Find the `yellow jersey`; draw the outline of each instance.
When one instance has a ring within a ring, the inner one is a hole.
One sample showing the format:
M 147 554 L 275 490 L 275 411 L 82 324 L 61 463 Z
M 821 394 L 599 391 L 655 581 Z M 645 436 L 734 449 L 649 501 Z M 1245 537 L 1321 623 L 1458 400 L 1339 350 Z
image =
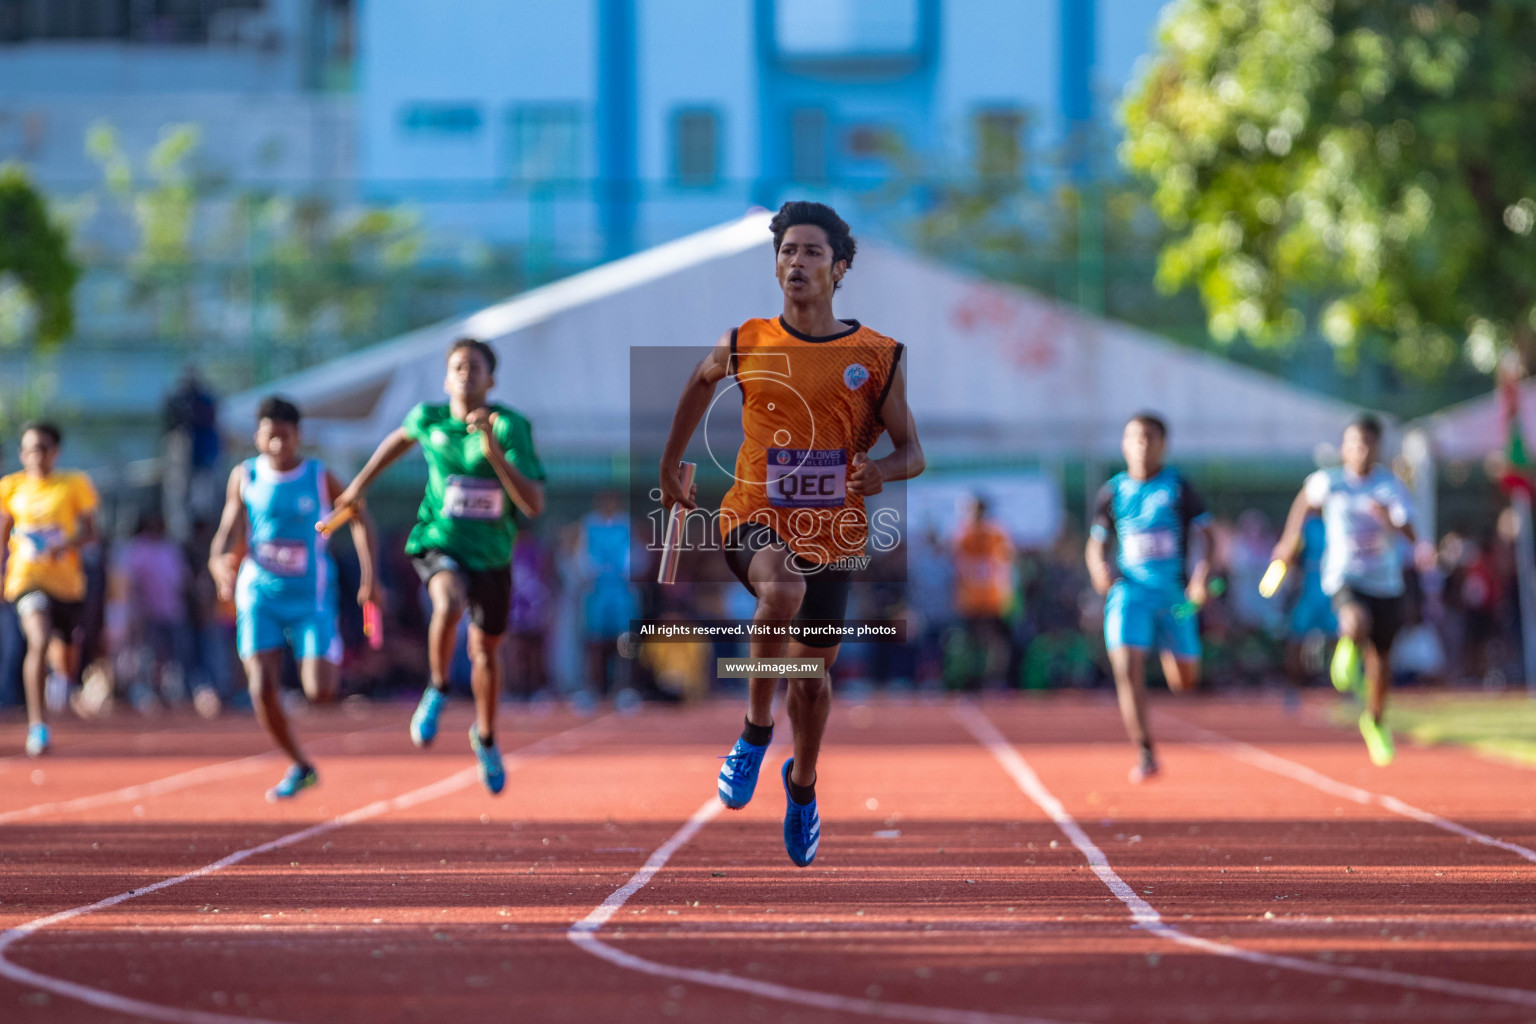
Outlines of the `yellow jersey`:
M 733 484 L 722 501 L 720 525 L 722 539 L 738 526 L 755 521 L 770 526 L 796 554 L 817 565 L 864 554 L 868 531 L 863 497 L 847 494 L 846 483 L 854 454 L 866 454 L 885 430 L 879 414 L 896 372 L 902 345 L 855 322 L 846 331 L 824 338 L 811 338 L 792 329 L 779 318 L 748 320 L 732 333 L 732 372 L 743 397 L 743 440 L 736 459 Z
M 80 533 L 82 519 L 96 510 L 99 500 L 90 479 L 83 473 L 59 470 L 40 480 L 20 471 L 0 478 L 0 510 L 12 520 L 4 593 L 6 599 L 13 602 L 29 591 L 39 590 L 58 600 L 70 602 L 82 600 L 87 586 L 78 549 L 60 547 Z

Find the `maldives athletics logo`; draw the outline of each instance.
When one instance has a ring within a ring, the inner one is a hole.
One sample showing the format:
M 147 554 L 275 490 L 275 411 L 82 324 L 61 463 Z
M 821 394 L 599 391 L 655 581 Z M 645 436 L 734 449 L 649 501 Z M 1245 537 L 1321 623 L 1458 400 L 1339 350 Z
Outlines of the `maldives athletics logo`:
M 870 373 L 864 365 L 856 362 L 847 366 L 843 375 L 845 386 L 851 391 L 856 391 L 869 379 Z

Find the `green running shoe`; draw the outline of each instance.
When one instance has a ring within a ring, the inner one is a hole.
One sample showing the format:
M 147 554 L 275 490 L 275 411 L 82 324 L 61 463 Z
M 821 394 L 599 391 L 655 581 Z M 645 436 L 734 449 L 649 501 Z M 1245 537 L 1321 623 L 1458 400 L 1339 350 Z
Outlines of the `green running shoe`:
M 1379 767 L 1385 767 L 1391 763 L 1395 755 L 1395 749 L 1390 729 L 1375 721 L 1369 713 L 1364 712 L 1359 719 L 1359 727 L 1366 744 L 1369 756 L 1373 764 Z

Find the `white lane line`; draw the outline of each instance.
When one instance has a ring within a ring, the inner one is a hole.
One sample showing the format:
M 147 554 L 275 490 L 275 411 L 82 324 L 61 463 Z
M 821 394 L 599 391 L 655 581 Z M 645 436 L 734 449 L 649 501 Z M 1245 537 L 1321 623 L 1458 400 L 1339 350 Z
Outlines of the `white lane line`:
M 173 1024 L 283 1024 L 259 1018 L 171 1007 L 139 1000 L 25 968 L 9 960 L 6 952 L 15 944 L 42 929 L 219 871 L 260 854 L 289 846 L 335 830 L 389 813 L 414 807 L 457 791 L 478 780 L 476 768 L 471 767 L 428 785 L 387 800 L 380 800 L 320 823 L 238 851 L 195 870 L 89 904 L 36 919 L 0 932 L 0 976 L 106 1010 Z M 505 756 L 504 765 L 508 772 L 569 746 L 572 732 L 598 723 L 590 721 L 544 739 Z
M 568 930 L 567 938 L 579 948 L 619 967 L 645 974 L 831 1011 L 854 1013 L 885 1019 L 921 1022 L 925 1024 L 1061 1024 L 1044 1019 L 856 998 L 739 977 L 723 972 L 674 966 L 646 959 L 616 948 L 598 938 L 597 933 L 625 903 L 664 867 L 670 858 L 725 808 L 713 795 L 665 842 L 656 849 L 632 878 Z
M 269 751 L 236 760 L 207 765 L 148 782 L 134 785 L 108 792 L 61 801 L 42 803 L 0 814 L 0 825 L 49 814 L 78 811 L 151 797 L 202 783 L 250 773 L 254 771 L 274 755 L 275 751 Z
M 1532 863 L 1536 863 L 1536 850 L 1494 837 L 1421 809 L 1389 795 L 1379 794 L 1338 781 L 1302 764 L 1276 755 L 1257 747 L 1172 716 L 1163 716 L 1190 735 L 1197 737 L 1198 744 L 1272 773 L 1287 777 L 1319 790 L 1365 806 L 1375 806 L 1484 845 L 1512 853 Z
M 67 800 L 42 803 L 0 814 L 0 825 L 53 813 L 65 813 L 84 810 L 147 798 L 217 780 L 251 773 L 271 759 L 282 754 L 277 750 L 269 750 L 243 758 L 203 766 L 156 780 L 102 793 Z M 398 725 L 387 725 L 322 737 L 314 741 L 314 749 L 333 743 L 344 743 L 349 739 L 397 729 Z
M 1294 957 L 1267 954 L 1193 936 L 1165 922 L 1159 913 L 1116 873 L 1103 853 L 1040 780 L 1031 767 L 982 712 L 970 705 L 955 706 L 953 714 L 992 755 L 1028 798 L 1044 811 L 1086 858 L 1092 870 L 1131 913 L 1134 925 L 1160 938 L 1201 951 L 1262 966 L 1282 968 L 1301 972 L 1536 1008 L 1536 991 L 1473 983 L 1390 970 L 1337 965 Z

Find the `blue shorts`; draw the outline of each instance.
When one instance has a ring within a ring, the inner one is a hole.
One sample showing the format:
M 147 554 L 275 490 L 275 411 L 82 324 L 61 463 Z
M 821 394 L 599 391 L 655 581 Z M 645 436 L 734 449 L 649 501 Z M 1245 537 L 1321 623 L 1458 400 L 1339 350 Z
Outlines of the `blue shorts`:
M 1319 590 L 1302 595 L 1292 610 L 1289 626 L 1292 637 L 1302 637 L 1312 633 L 1335 634 L 1338 629 L 1337 617 L 1328 596 Z
M 238 602 L 236 628 L 238 654 L 243 661 L 260 652 L 291 646 L 296 660 L 323 659 L 338 665 L 342 661 L 343 645 L 337 626 L 335 607 L 318 608 L 312 603 L 302 606 L 286 606 L 282 603 L 255 599 Z
M 638 607 L 628 582 L 621 580 L 604 579 L 596 582 L 584 599 L 584 630 L 587 638 L 615 638 L 629 630 L 631 621 L 638 617 Z
M 1120 580 L 1112 586 L 1105 605 L 1105 638 L 1108 649 L 1113 650 L 1122 647 L 1144 650 L 1158 648 L 1169 652 L 1179 659 L 1198 659 L 1202 653 L 1197 614 L 1177 615 L 1174 610 L 1185 601 L 1182 594 L 1156 591 Z

